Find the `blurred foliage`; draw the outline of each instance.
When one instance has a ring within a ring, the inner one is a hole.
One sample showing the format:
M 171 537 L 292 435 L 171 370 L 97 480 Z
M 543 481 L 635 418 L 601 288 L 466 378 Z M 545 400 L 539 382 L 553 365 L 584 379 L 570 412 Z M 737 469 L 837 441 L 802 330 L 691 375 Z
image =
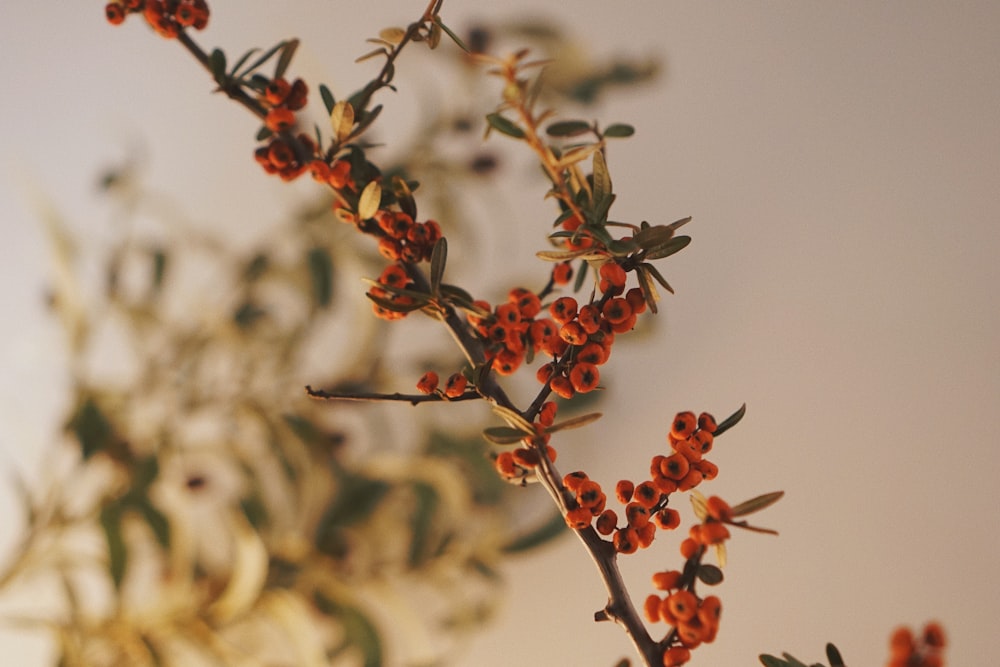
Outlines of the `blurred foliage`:
M 448 431 L 414 418 L 415 429 L 398 433 L 379 405 L 321 404 L 303 393 L 304 384 L 361 392 L 397 389 L 409 370 L 386 366 L 381 354 L 388 332 L 353 286 L 359 274 L 376 274 L 382 264 L 356 233 L 337 222 L 326 199 L 302 207 L 248 250 L 187 222 L 143 188 L 138 170 L 125 167 L 107 172 L 101 182 L 119 217 L 105 248 L 68 233 L 58 220 L 48 220 L 58 265 L 50 300 L 68 335 L 71 395 L 65 420 L 65 440 L 54 448 L 42 485 L 23 484 L 27 531 L 0 574 L 0 590 L 57 582 L 61 600 L 53 613 L 13 619 L 54 633 L 61 665 L 381 665 L 392 655 L 407 655 L 408 664 L 440 665 L 452 658 L 458 639 L 493 615 L 501 584 L 497 564 L 505 554 L 534 548 L 567 531 L 559 514 L 524 520 L 511 508 L 538 503 L 498 480 L 478 424 Z M 435 108 L 386 174 L 416 174 L 429 205 L 453 226 L 469 217 L 460 207 L 484 176 L 504 167 L 502 157 L 485 151 L 479 141 L 485 96 L 461 73 L 472 66 L 456 57 L 458 82 L 448 104 Z M 573 67 L 553 67 L 546 94 L 583 102 L 595 101 L 606 86 L 645 80 L 656 70 L 652 64 L 589 65 L 552 26 L 478 28 L 464 39 L 480 48 L 484 40 L 532 36 L 547 53 Z M 83 264 L 96 266 L 96 279 L 82 268 Z

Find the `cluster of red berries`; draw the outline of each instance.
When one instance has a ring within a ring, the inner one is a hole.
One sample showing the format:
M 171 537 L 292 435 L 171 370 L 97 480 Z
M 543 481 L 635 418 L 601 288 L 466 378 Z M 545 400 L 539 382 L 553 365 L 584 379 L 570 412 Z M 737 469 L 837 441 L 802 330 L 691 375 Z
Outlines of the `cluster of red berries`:
M 549 401 L 543 404 L 534 426 L 536 434 L 526 436 L 519 447 L 499 453 L 494 461 L 494 466 L 503 479 L 511 483 L 524 482 L 532 472 L 539 465 L 543 450 L 548 460 L 555 462 L 557 455 L 556 450 L 548 444 L 551 436 L 544 430 L 553 424 L 557 411 L 557 403 Z
M 269 139 L 267 144 L 257 148 L 254 154 L 255 160 L 268 173 L 277 175 L 286 181 L 294 180 L 311 167 L 311 158 L 318 148 L 309 134 L 301 133 L 296 137 L 300 149 L 304 154 L 297 153 L 295 147 L 281 135 L 293 129 L 296 124 L 295 112 L 306 106 L 308 95 L 308 87 L 302 79 L 296 79 L 292 84 L 283 78 L 276 78 L 269 82 L 261 96 L 261 101 L 268 109 L 265 118 L 265 126 L 274 134 Z
M 433 371 L 427 371 L 420 379 L 417 384 L 417 388 L 421 393 L 428 394 L 438 394 L 450 399 L 462 396 L 469 385 L 467 377 L 463 374 L 459 372 L 454 373 L 447 379 L 443 390 L 439 386 L 440 380 L 438 374 Z
M 559 354 L 571 348 L 569 354 L 563 354 L 562 361 L 546 364 L 539 368 L 536 376 L 539 382 L 547 382 L 554 393 L 565 398 L 591 391 L 597 387 L 600 377 L 598 367 L 608 360 L 616 334 L 628 332 L 635 326 L 637 316 L 645 311 L 646 303 L 640 288 L 633 288 L 623 295 L 627 272 L 618 264 L 610 260 L 600 268 L 600 287 L 604 295 L 600 301 L 580 306 L 575 298 L 567 296 L 556 299 L 549 308 L 552 318 L 558 326 L 558 337 L 565 344 Z
M 672 530 L 680 525 L 680 516 L 676 510 L 667 506 L 671 492 L 691 490 L 706 479 L 713 479 L 718 473 L 717 467 L 703 458 L 703 454 L 711 449 L 717 421 L 708 412 L 696 417 L 693 412 L 680 412 L 675 417 L 668 437 L 675 454 L 654 456 L 650 466 L 651 478 L 636 485 L 631 480 L 621 480 L 616 484 L 615 493 L 619 502 L 624 505 L 625 526 L 618 526 L 618 517 L 613 509 L 605 509 L 606 497 L 599 484 L 580 471 L 567 474 L 562 482 L 575 495 L 577 507 L 566 514 L 567 524 L 576 529 L 586 528 L 596 518 L 595 529 L 604 536 L 611 535 L 616 551 L 628 554 L 652 544 L 657 528 Z M 731 518 L 723 504 L 713 503 L 719 513 L 717 521 L 694 527 L 691 536 L 682 545 L 682 551 L 696 551 L 699 544 L 716 544 L 728 537 L 728 531 L 721 522 Z
M 369 290 L 368 294 L 377 298 L 403 307 L 412 305 L 414 301 L 413 297 L 399 293 L 391 288 L 406 289 L 413 281 L 400 264 L 392 264 L 384 269 L 377 281 L 380 285 L 386 285 L 389 289 L 378 286 L 374 286 Z M 406 316 L 406 311 L 399 311 L 384 307 L 377 302 L 373 302 L 373 311 L 377 317 L 387 320 L 401 319 Z M 424 393 L 432 393 L 437 385 L 437 377 L 435 373 L 433 387 Z
M 901 627 L 894 631 L 890 639 L 890 657 L 886 667 L 943 667 L 945 663 L 943 653 L 946 643 L 946 638 L 942 627 L 937 622 L 929 622 L 924 627 L 920 635 L 916 637 L 910 628 Z
M 721 601 L 717 596 L 711 595 L 701 599 L 694 592 L 681 587 L 682 573 L 677 570 L 658 572 L 653 575 L 654 586 L 666 593 L 665 595 L 650 594 L 644 602 L 644 616 L 651 622 L 663 621 L 674 628 L 673 635 L 678 643 L 665 649 L 663 657 L 663 666 L 674 667 L 687 663 L 690 658 L 690 652 L 701 644 L 714 642 L 718 629 L 721 613 Z
M 524 288 L 519 287 L 509 290 L 506 302 L 492 308 L 488 302 L 479 299 L 473 303 L 485 316 L 471 312 L 467 313 L 467 320 L 482 340 L 486 342 L 485 353 L 493 368 L 499 375 L 507 376 L 516 372 L 528 355 L 529 349 L 532 354 L 543 352 L 555 357 L 565 351 L 566 345 L 558 338 L 556 324 L 552 319 L 536 317 L 542 313 L 542 305 L 538 295 Z
M 141 12 L 148 23 L 157 33 L 166 38 L 175 38 L 183 28 L 191 27 L 200 30 L 207 26 L 209 11 L 206 0 L 116 0 L 105 5 L 105 13 L 107 20 L 115 26 L 124 22 L 128 15 Z
M 416 262 L 430 259 L 435 244 L 443 235 L 438 223 L 433 220 L 417 222 L 406 212 L 399 210 L 386 210 L 382 209 L 374 215 L 374 219 L 383 235 L 379 239 L 378 251 L 386 258 L 393 261 Z

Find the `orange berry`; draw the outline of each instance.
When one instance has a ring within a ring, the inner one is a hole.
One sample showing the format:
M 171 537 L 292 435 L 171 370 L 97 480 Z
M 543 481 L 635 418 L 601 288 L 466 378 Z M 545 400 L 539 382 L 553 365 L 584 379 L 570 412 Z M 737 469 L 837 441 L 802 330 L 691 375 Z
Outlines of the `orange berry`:
M 598 532 L 603 535 L 609 535 L 616 530 L 618 520 L 617 515 L 612 509 L 604 509 L 597 518 L 596 524 L 595 526 Z
M 645 617 L 648 622 L 653 623 L 658 622 L 660 618 L 659 610 L 661 602 L 661 598 L 655 594 L 650 594 L 645 600 L 643 607 L 643 612 Z
M 598 368 L 592 364 L 583 362 L 575 364 L 570 373 L 569 378 L 574 390 L 578 393 L 586 393 L 592 391 L 598 386 L 600 375 Z
M 698 486 L 703 479 L 702 473 L 696 469 L 690 469 L 683 479 L 678 482 L 678 490 L 682 492 L 690 490 Z
M 553 401 L 547 401 L 542 406 L 540 412 L 539 410 L 538 419 L 539 423 L 545 426 L 551 426 L 554 422 L 557 413 L 558 405 Z
M 517 371 L 524 359 L 524 351 L 517 351 L 505 348 L 496 354 L 494 359 L 493 368 L 499 375 L 508 376 Z
M 714 522 L 692 526 L 691 533 L 691 538 L 704 545 L 711 545 L 720 544 L 730 537 L 729 531 L 725 524 Z
M 717 428 L 717 424 L 715 418 L 710 413 L 702 412 L 698 418 L 698 428 L 709 433 L 713 434 Z
M 938 623 L 933 621 L 928 623 L 924 626 L 923 633 L 923 642 L 929 647 L 938 648 L 942 648 L 946 646 L 947 642 L 943 627 Z
M 721 601 L 717 596 L 711 595 L 702 600 L 697 611 L 697 615 L 702 624 L 708 628 L 713 628 L 718 625 L 721 615 Z M 712 641 L 706 638 L 705 641 Z
M 579 309 L 577 316 L 577 320 L 588 336 L 594 334 L 600 329 L 601 323 L 601 313 L 595 304 L 587 304 Z
M 524 288 L 514 288 L 508 294 L 508 300 L 516 305 L 519 311 L 520 315 L 523 319 L 533 319 L 541 310 L 541 303 L 537 295 L 530 291 Z
M 291 84 L 284 78 L 277 78 L 269 82 L 264 91 L 264 96 L 267 103 L 272 106 L 278 106 L 282 104 L 290 92 L 291 88 Z
M 707 453 L 712 449 L 714 438 L 710 432 L 703 430 L 698 430 L 691 436 L 690 440 L 698 447 L 703 455 Z
M 552 378 L 549 385 L 552 391 L 559 396 L 565 399 L 570 399 L 575 395 L 575 391 L 569 379 L 563 375 L 559 375 Z
M 692 464 L 690 464 L 701 472 L 704 480 L 710 481 L 716 477 L 718 473 L 718 466 L 710 461 L 704 459 L 700 461 Z
M 629 527 L 617 530 L 614 535 L 613 540 L 613 544 L 617 552 L 625 554 L 630 554 L 635 552 L 639 547 L 639 543 L 637 531 L 634 527 L 630 526 Z
M 563 481 L 564 486 L 569 490 L 575 493 L 583 482 L 589 479 L 588 475 L 582 471 L 575 471 L 564 476 Z
M 624 269 L 617 263 L 611 261 L 602 265 L 599 270 L 599 277 L 607 282 L 610 287 L 620 291 L 624 288 L 627 279 L 627 275 Z M 609 291 L 602 288 L 602 291 Z
M 559 331 L 559 337 L 570 345 L 584 345 L 588 339 L 588 335 L 581 324 L 575 320 L 562 325 Z
M 575 298 L 566 296 L 568 297 L 561 297 L 552 303 L 549 309 L 553 319 L 560 324 L 566 324 L 576 317 L 578 305 Z
M 106 20 L 113 25 L 119 25 L 125 21 L 126 13 L 122 5 L 116 2 L 110 2 L 105 7 Z
M 700 544 L 691 538 L 687 538 L 680 543 L 680 550 L 681 554 L 685 559 L 689 559 L 696 555 L 700 548 Z
M 608 354 L 604 347 L 597 343 L 591 342 L 587 342 L 583 347 L 576 355 L 576 361 L 589 363 L 595 365 L 601 365 L 607 360 Z
M 659 528 L 666 530 L 672 530 L 678 528 L 681 520 L 679 512 L 672 508 L 665 508 L 658 511 L 654 516 L 654 521 Z
M 657 572 L 652 575 L 652 580 L 653 586 L 659 590 L 668 591 L 678 588 L 680 582 L 682 577 L 682 572 L 675 570 Z
M 567 285 L 572 278 L 573 272 L 572 265 L 568 262 L 561 262 L 563 263 L 556 264 L 552 271 L 552 280 L 557 285 Z
M 539 452 L 535 449 L 528 449 L 523 447 L 521 448 L 515 449 L 511 452 L 515 462 L 519 465 L 525 468 L 534 468 L 539 463 Z
M 649 523 L 649 512 L 647 508 L 637 502 L 634 501 L 627 504 L 625 510 L 625 517 L 629 526 L 639 528 Z
M 654 523 L 649 522 L 637 528 L 639 547 L 644 549 L 649 547 L 655 539 L 656 527 Z
M 620 322 L 611 324 L 611 330 L 615 333 L 626 333 L 633 330 L 637 321 L 637 317 L 634 312 L 625 319 Z
M 698 607 L 698 601 L 696 596 L 688 590 L 678 590 L 671 594 L 667 599 L 667 604 L 670 611 L 675 618 L 679 621 L 687 621 L 693 618 L 696 614 Z
M 449 398 L 455 398 L 462 395 L 465 391 L 468 382 L 466 377 L 460 373 L 454 373 L 447 380 L 444 391 L 445 396 Z
M 635 487 L 633 496 L 635 501 L 647 508 L 653 507 L 660 499 L 660 494 L 651 481 L 645 481 Z
M 622 322 L 632 316 L 633 312 L 631 307 L 626 299 L 619 297 L 615 297 L 606 302 L 602 310 L 602 314 L 607 321 L 613 324 Z
M 495 315 L 498 321 L 504 325 L 511 326 L 520 323 L 521 319 L 521 313 L 516 303 L 507 303 L 496 306 Z
M 646 310 L 647 304 L 641 289 L 637 287 L 628 290 L 625 295 L 625 298 L 631 308 L 633 313 L 640 314 Z
M 732 510 L 729 504 L 718 496 L 710 496 L 706 502 L 706 508 L 709 515 L 719 521 L 728 521 L 732 520 Z
M 686 457 L 678 453 L 672 455 L 663 459 L 660 465 L 660 473 L 665 477 L 674 480 L 681 480 L 689 473 L 690 465 Z
M 663 657 L 663 667 L 679 667 L 687 663 L 690 659 L 690 649 L 679 646 L 675 646 L 666 650 Z
M 671 431 L 671 436 L 679 440 L 684 440 L 691 436 L 697 427 L 697 421 L 693 412 L 687 411 L 677 413 L 672 424 Z
M 565 517 L 566 522 L 569 527 L 576 530 L 580 530 L 586 528 L 591 524 L 592 516 L 588 509 L 580 507 L 569 511 Z
M 616 493 L 616 497 L 620 503 L 625 504 L 631 501 L 635 487 L 633 482 L 629 480 L 621 480 L 617 482 L 615 491 Z
M 494 465 L 497 471 L 504 477 L 510 479 L 520 476 L 521 471 L 515 461 L 511 451 L 504 451 L 497 455 L 494 461 Z
M 283 107 L 279 107 L 270 110 L 265 118 L 265 124 L 267 128 L 274 132 L 280 132 L 287 131 L 295 125 L 295 113 L 288 109 Z
M 589 508 L 597 505 L 600 501 L 602 496 L 604 495 L 600 484 L 592 480 L 586 480 L 580 484 L 576 492 L 576 501 L 582 507 Z
M 437 389 L 439 382 L 439 375 L 433 371 L 428 371 L 420 378 L 417 384 L 417 389 L 424 394 L 432 394 Z

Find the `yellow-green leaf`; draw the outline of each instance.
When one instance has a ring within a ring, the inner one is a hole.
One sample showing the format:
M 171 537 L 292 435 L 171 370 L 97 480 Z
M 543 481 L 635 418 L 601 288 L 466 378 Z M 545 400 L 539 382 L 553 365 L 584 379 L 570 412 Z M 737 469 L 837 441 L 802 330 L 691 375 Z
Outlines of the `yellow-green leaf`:
M 381 186 L 378 181 L 373 180 L 366 185 L 360 196 L 358 204 L 358 215 L 361 220 L 367 220 L 373 217 L 379 209 L 381 204 L 382 192 Z

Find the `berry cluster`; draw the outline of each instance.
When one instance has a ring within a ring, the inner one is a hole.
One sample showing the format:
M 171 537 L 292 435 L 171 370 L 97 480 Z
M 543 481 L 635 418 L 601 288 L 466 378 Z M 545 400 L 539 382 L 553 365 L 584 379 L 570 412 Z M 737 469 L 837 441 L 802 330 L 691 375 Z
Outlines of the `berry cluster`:
M 946 645 L 946 638 L 942 628 L 937 622 L 929 622 L 924 627 L 919 637 L 915 635 L 909 627 L 901 627 L 894 631 L 890 639 L 890 658 L 885 667 L 943 667 L 944 663 L 943 651 Z
M 557 336 L 556 322 L 548 318 L 537 318 L 542 312 L 542 305 L 538 295 L 524 288 L 516 287 L 509 291 L 506 302 L 493 308 L 486 301 L 478 300 L 473 303 L 480 313 L 468 312 L 466 318 L 477 334 L 485 343 L 485 353 L 488 360 L 492 362 L 492 367 L 499 375 L 508 376 L 517 371 L 528 356 L 543 352 L 554 357 L 565 351 L 566 346 Z
M 623 295 L 627 272 L 617 263 L 609 260 L 599 268 L 600 288 L 604 296 L 598 301 L 581 306 L 574 297 L 567 296 L 558 298 L 548 307 L 552 318 L 558 326 L 558 337 L 562 342 L 555 349 L 557 360 L 540 367 L 536 376 L 540 383 L 548 383 L 553 392 L 564 398 L 572 398 L 575 394 L 590 392 L 599 385 L 600 373 L 598 367 L 608 360 L 616 334 L 627 332 L 634 328 L 638 315 L 645 311 L 646 303 L 640 288 L 633 288 Z
M 147 22 L 157 33 L 166 38 L 176 38 L 183 28 L 191 27 L 200 30 L 207 26 L 210 11 L 205 0 L 115 0 L 105 5 L 105 16 L 112 25 L 122 24 L 129 14 L 142 13 Z
M 548 444 L 551 435 L 545 430 L 553 425 L 557 411 L 557 404 L 551 401 L 544 403 L 538 415 L 537 422 L 533 425 L 535 433 L 523 438 L 518 448 L 501 452 L 495 458 L 494 465 L 498 473 L 507 481 L 513 483 L 523 483 L 527 481 L 528 477 L 539 464 L 543 449 L 548 460 L 554 462 L 557 456 L 556 450 Z

